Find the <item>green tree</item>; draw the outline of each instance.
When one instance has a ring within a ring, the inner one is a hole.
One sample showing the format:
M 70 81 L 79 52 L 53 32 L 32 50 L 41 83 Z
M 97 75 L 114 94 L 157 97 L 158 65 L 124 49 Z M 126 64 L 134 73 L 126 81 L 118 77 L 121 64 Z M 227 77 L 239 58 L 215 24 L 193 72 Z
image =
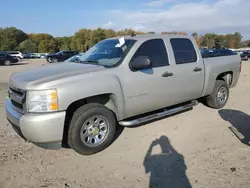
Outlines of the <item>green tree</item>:
M 17 49 L 22 52 L 37 52 L 38 50 L 36 43 L 30 39 L 28 39 L 22 42 L 18 45 Z
M 105 37 L 108 38 L 117 36 L 117 34 L 114 30 L 110 29 L 106 29 L 108 30 L 104 30 L 105 34 Z
M 213 33 L 208 33 L 201 37 L 201 45 L 202 47 L 213 48 L 215 45 L 215 41 L 217 37 L 217 35 Z
M 71 50 L 71 45 L 72 37 L 56 37 L 55 39 L 58 45 L 59 50 Z
M 76 50 L 83 52 L 87 50 L 87 48 L 88 50 L 91 44 L 90 40 L 90 36 L 92 31 L 88 29 L 81 29 L 77 32 L 76 32 L 72 38 L 71 45 L 71 49 Z
M 56 40 L 55 39 L 47 40 L 49 39 L 40 41 L 38 48 L 38 52 L 41 53 L 49 53 L 53 52 L 58 51 L 58 48 Z
M 9 27 L 5 28 L 0 28 L 0 50 L 5 51 L 11 50 L 15 50 L 20 43 L 27 39 L 28 39 L 28 35 L 21 30 L 14 27 Z
M 90 37 L 91 46 L 92 46 L 98 42 L 106 38 L 105 31 L 103 29 L 99 28 L 97 29 L 92 31 Z

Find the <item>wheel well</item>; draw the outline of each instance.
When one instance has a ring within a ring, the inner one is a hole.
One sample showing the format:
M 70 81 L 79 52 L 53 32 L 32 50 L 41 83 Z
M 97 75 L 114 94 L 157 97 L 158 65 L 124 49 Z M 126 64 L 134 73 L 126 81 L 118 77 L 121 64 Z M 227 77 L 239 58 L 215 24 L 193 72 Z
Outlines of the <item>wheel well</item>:
M 67 135 L 70 122 L 73 115 L 76 110 L 80 107 L 85 104 L 92 103 L 97 103 L 101 104 L 105 106 L 114 112 L 114 113 L 117 119 L 118 115 L 118 114 L 114 97 L 115 97 L 114 94 L 110 93 L 106 93 L 108 94 L 103 94 L 89 97 L 85 98 L 75 101 L 69 105 L 66 111 L 66 115 L 64 127 L 63 144 L 66 144 L 67 146 Z
M 230 72 L 225 72 L 218 75 L 216 79 L 217 80 L 221 80 L 225 81 L 228 85 L 230 87 L 232 83 L 233 77 L 233 72 L 229 71 Z

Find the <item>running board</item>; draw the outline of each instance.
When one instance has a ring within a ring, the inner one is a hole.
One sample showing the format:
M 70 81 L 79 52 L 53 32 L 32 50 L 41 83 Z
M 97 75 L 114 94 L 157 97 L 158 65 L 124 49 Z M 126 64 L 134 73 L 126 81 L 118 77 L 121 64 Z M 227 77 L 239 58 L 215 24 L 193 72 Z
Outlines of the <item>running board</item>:
M 119 122 L 119 123 L 121 126 L 125 126 L 130 127 L 128 126 L 133 126 L 147 122 L 153 120 L 161 118 L 167 116 L 175 114 L 179 112 L 181 112 L 190 109 L 198 104 L 198 101 L 194 100 L 187 104 L 181 106 L 175 107 L 171 109 L 167 109 L 161 112 L 156 112 L 158 113 L 151 114 L 147 116 L 141 117 L 137 119 L 129 120 L 124 120 Z

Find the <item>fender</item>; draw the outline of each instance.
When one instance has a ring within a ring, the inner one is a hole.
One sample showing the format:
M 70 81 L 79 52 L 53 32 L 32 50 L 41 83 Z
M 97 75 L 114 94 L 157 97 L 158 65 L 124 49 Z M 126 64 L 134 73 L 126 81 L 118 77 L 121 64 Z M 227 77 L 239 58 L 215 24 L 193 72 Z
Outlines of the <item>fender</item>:
M 118 120 L 122 119 L 124 115 L 124 100 L 122 86 L 121 81 L 119 77 L 113 74 L 107 74 L 99 72 L 99 74 L 88 74 L 84 76 L 86 78 L 79 78 L 79 76 L 74 77 L 74 79 L 71 77 L 70 81 L 64 83 L 59 85 L 59 89 L 57 86 L 59 105 L 60 111 L 66 111 L 70 104 L 74 103 L 76 101 L 85 99 L 89 102 L 98 102 L 95 100 L 101 100 L 100 97 L 97 99 L 98 96 L 109 95 L 110 99 L 104 104 L 109 108 L 115 112 Z M 106 71 L 109 72 L 111 71 Z

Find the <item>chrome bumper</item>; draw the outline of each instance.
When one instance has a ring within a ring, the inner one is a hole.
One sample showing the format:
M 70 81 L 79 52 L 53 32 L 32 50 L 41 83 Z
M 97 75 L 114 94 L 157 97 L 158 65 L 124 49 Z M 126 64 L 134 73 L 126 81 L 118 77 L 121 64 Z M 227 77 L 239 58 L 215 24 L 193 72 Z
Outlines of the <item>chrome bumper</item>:
M 27 114 L 23 115 L 13 109 L 13 106 L 10 99 L 6 99 L 6 115 L 8 120 L 12 125 L 16 132 L 27 140 L 32 142 L 44 148 L 50 148 L 49 143 L 53 148 L 57 147 L 59 143 L 61 144 L 63 137 L 64 124 L 66 113 L 67 112 L 60 112 L 41 114 Z

